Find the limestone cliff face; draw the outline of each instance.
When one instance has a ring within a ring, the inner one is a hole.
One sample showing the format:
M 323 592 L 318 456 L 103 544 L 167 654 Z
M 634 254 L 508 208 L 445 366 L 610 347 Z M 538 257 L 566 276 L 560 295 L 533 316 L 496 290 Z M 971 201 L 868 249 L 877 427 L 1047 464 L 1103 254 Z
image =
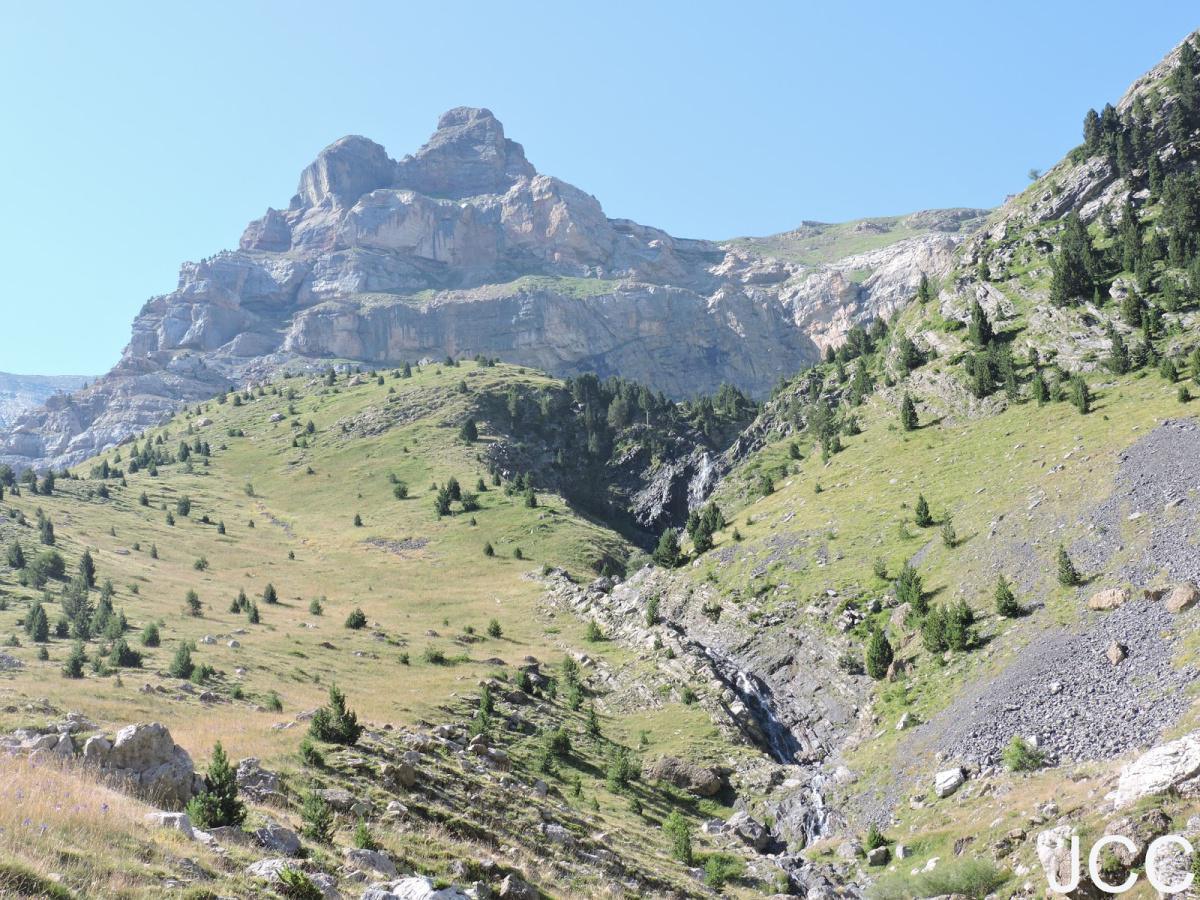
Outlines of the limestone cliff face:
M 246 228 L 237 250 L 183 266 L 176 290 L 148 301 L 133 323 L 132 339 L 115 369 L 84 392 L 23 415 L 0 440 L 0 457 L 21 466 L 69 465 L 153 423 L 181 401 L 195 401 L 226 385 L 266 376 L 284 366 L 323 365 L 334 358 L 381 366 L 431 356 L 486 354 L 564 374 L 589 371 L 633 377 L 678 398 L 710 390 L 727 380 L 758 396 L 838 343 L 853 324 L 893 312 L 911 298 L 921 274 L 947 271 L 959 234 L 934 224 L 918 236 L 817 267 L 770 257 L 730 244 L 676 238 L 658 229 L 607 217 L 596 198 L 551 176 L 538 173 L 489 110 L 461 108 L 445 113 L 427 145 L 397 161 L 366 137 L 348 136 L 327 147 L 302 174 L 297 192 L 286 209 L 270 209 Z

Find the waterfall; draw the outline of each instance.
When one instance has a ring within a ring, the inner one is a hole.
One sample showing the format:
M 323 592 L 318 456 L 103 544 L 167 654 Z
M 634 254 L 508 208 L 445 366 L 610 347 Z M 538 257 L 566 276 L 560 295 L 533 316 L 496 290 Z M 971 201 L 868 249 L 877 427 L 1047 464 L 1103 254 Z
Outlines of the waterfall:
M 803 790 L 803 799 L 796 819 L 808 845 L 824 837 L 829 823 L 830 811 L 826 805 L 822 790 L 826 778 L 817 771 L 815 765 L 799 765 L 797 758 L 802 748 L 801 742 L 791 730 L 777 715 L 774 697 L 768 685 L 759 677 L 742 669 L 732 660 L 710 647 L 704 647 L 703 651 L 713 664 L 714 669 L 720 680 L 733 690 L 750 712 L 764 740 L 766 753 L 779 763 L 800 766 L 808 780 Z
M 704 652 L 714 664 L 715 669 L 720 679 L 730 687 L 746 705 L 766 740 L 766 749 L 770 756 L 778 762 L 786 764 L 795 764 L 797 755 L 801 748 L 796 736 L 778 717 L 775 711 L 774 700 L 770 690 L 762 679 L 745 671 L 710 647 L 705 647 Z

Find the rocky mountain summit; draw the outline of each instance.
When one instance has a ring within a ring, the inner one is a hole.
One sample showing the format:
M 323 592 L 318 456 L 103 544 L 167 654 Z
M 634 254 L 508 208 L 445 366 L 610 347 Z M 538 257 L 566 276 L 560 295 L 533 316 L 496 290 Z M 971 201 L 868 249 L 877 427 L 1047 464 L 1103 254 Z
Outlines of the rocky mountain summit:
M 953 251 L 978 211 L 912 215 L 894 230 L 868 222 L 819 261 L 795 259 L 768 244 L 678 239 L 658 229 L 607 216 L 595 197 L 535 169 L 490 110 L 458 107 L 442 116 L 431 139 L 414 154 L 395 160 L 369 138 L 348 135 L 323 150 L 301 175 L 298 190 L 286 209 L 271 209 L 247 227 L 237 249 L 182 266 L 177 289 L 147 302 L 133 323 L 132 338 L 116 368 L 85 392 L 57 399 L 19 419 L 0 442 L 0 457 L 20 467 L 71 464 L 160 420 L 180 403 L 208 397 L 221 387 L 267 376 L 284 367 L 319 366 L 336 359 L 381 365 L 429 357 L 487 355 L 561 374 L 621 374 L 675 397 L 693 396 L 729 382 L 757 396 L 841 342 L 851 325 L 894 312 L 910 299 L 921 276 L 948 270 Z

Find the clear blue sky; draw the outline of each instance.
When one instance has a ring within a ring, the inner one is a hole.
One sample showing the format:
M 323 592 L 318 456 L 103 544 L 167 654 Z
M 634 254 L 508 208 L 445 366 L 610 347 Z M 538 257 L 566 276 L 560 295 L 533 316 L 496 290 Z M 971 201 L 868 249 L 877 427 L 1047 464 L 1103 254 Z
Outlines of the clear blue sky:
M 371 136 L 397 158 L 424 142 L 441 111 L 456 105 L 488 106 L 537 167 L 597 195 L 609 215 L 632 218 L 684 236 L 718 237 L 783 231 L 803 219 L 837 220 L 952 205 L 992 206 L 1023 184 L 1029 167 L 1047 168 L 1079 140 L 1083 112 L 1112 99 L 1200 22 L 1195 0 L 1139 5 L 1115 2 L 725 3 L 427 3 L 7 3 L 0 32 L 0 81 L 4 86 L 0 171 L 7 173 L 0 233 L 1 371 L 97 374 L 115 362 L 128 339 L 130 321 L 147 297 L 173 289 L 179 264 L 235 245 L 246 222 L 292 197 L 300 171 L 322 147 L 348 132 Z

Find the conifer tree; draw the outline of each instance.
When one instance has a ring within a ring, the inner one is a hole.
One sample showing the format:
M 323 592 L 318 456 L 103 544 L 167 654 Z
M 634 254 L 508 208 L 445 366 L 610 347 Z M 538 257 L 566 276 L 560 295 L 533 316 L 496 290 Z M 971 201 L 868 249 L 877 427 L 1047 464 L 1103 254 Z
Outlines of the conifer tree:
M 230 763 L 221 744 L 217 741 L 205 776 L 203 790 L 188 802 L 187 811 L 193 824 L 205 829 L 230 826 L 239 826 L 245 821 L 246 809 L 239 799 L 235 768 Z
M 674 568 L 678 566 L 680 561 L 680 550 L 678 538 L 673 529 L 667 528 L 662 534 L 651 556 L 653 561 L 658 565 L 664 568 Z
M 314 738 L 325 742 L 350 746 L 356 743 L 362 732 L 362 726 L 358 723 L 356 714 L 346 706 L 345 696 L 335 685 L 331 685 L 329 692 L 329 703 L 315 712 L 310 723 L 309 733 Z
M 14 538 L 8 547 L 7 556 L 7 565 L 14 570 L 20 570 L 26 567 L 26 559 L 24 553 L 18 541 Z
M 894 651 L 884 631 L 877 628 L 871 632 L 865 656 L 865 668 L 868 675 L 877 681 L 885 677 L 894 658 Z
M 970 316 L 969 335 L 971 340 L 977 347 L 985 348 L 993 341 L 994 333 L 990 320 L 979 301 L 975 300 L 972 304 Z
M 1059 545 L 1057 553 L 1057 578 L 1060 584 L 1066 586 L 1077 586 L 1081 581 L 1079 574 L 1074 565 L 1064 546 Z
M 927 502 L 923 495 L 919 495 L 915 508 L 914 520 L 917 526 L 923 528 L 930 527 L 933 523 L 933 519 Z
M 915 405 L 910 395 L 905 392 L 900 409 L 900 420 L 903 430 L 908 431 L 915 430 L 918 426 L 918 419 Z
M 897 602 L 901 604 L 908 603 L 917 615 L 924 615 L 928 608 L 927 601 L 924 595 L 922 578 L 912 565 L 905 562 L 895 582 L 895 586 Z
M 999 615 L 1006 618 L 1015 618 L 1022 614 L 1022 609 L 1015 597 L 1008 582 L 1004 576 L 1000 575 L 997 580 L 995 592 L 995 600 L 996 610 Z

